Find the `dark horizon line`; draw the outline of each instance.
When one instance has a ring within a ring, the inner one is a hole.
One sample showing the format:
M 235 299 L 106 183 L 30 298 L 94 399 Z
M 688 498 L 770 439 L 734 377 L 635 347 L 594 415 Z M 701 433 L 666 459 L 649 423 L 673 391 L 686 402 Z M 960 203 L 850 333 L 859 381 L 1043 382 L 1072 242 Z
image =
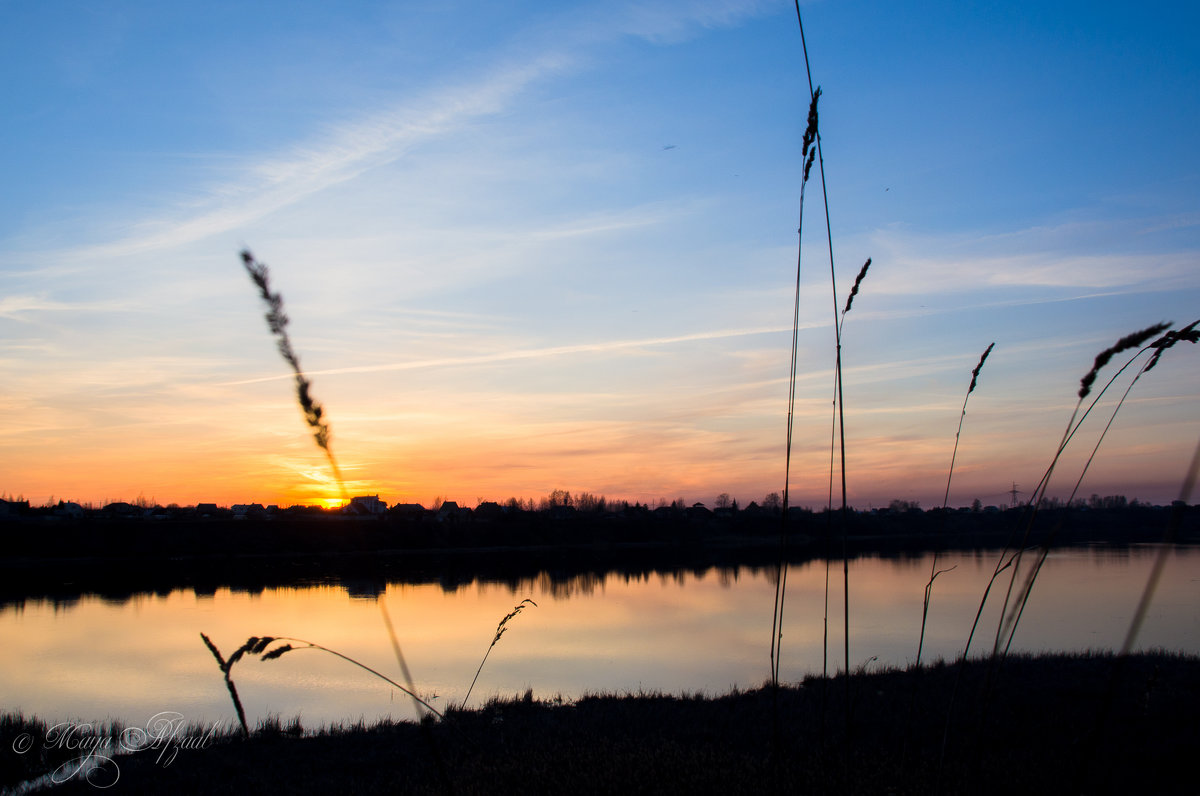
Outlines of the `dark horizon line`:
M 352 506 L 368 508 L 370 513 L 383 513 L 401 509 L 437 512 L 446 508 L 469 512 L 481 507 L 528 512 L 567 510 L 582 512 L 615 512 L 640 509 L 685 511 L 689 509 L 736 512 L 755 509 L 778 513 L 782 508 L 778 493 L 768 493 L 762 503 L 752 500 L 744 504 L 724 492 L 712 507 L 701 500 L 689 503 L 681 498 L 668 502 L 665 498 L 649 501 L 614 499 L 585 492 L 574 498 L 567 492 L 557 490 L 549 496 L 536 499 L 511 497 L 503 501 L 479 499 L 474 507 L 438 497 L 428 507 L 419 502 L 400 502 L 389 504 L 376 495 L 357 495 L 330 507 L 319 503 L 297 503 L 285 506 L 255 502 L 222 504 L 214 502 L 198 502 L 193 504 L 161 503 L 140 497 L 134 501 L 84 502 L 50 498 L 44 503 L 35 505 L 20 495 L 0 494 L 0 507 L 11 512 L 13 506 L 22 511 L 80 511 L 98 513 L 127 509 L 177 511 L 263 512 L 315 511 L 340 514 Z M 1093 495 L 1087 498 L 1079 497 L 1069 503 L 1057 497 L 1044 498 L 1041 508 L 1112 509 L 1144 507 L 1165 508 L 1181 502 L 1156 503 L 1119 495 Z M 923 508 L 918 500 L 892 499 L 886 506 L 848 507 L 855 512 L 904 512 L 925 513 L 943 510 L 942 505 Z M 1029 506 L 1028 501 L 1015 501 L 1000 505 L 982 503 L 977 497 L 970 504 L 944 507 L 948 511 L 1005 511 Z M 789 507 L 789 512 L 818 514 L 835 508 L 794 505 Z

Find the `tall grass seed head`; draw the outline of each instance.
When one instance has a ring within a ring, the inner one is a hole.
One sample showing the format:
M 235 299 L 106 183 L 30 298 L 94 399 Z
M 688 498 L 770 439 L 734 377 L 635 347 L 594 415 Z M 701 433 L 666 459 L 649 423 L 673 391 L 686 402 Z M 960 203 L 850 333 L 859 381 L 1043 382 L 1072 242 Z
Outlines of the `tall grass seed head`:
M 807 119 L 806 129 L 803 136 L 802 143 L 802 158 L 808 158 L 810 148 L 816 139 L 818 128 L 818 101 L 822 92 L 821 88 L 818 86 L 812 96 Z
M 1174 346 L 1176 342 L 1186 341 L 1194 344 L 1200 341 L 1200 330 L 1195 329 L 1200 323 L 1200 319 L 1178 330 L 1168 331 L 1163 337 L 1151 344 L 1154 352 L 1142 372 L 1150 371 L 1157 363 L 1164 351 Z
M 1112 346 L 1100 352 L 1096 357 L 1091 369 L 1081 380 L 1078 395 L 1080 400 L 1084 399 L 1089 393 L 1099 371 L 1117 354 L 1123 351 L 1139 347 L 1145 343 L 1148 339 L 1163 332 L 1171 326 L 1171 322 L 1162 322 L 1122 337 Z
M 969 395 L 976 388 L 978 376 L 987 358 L 994 347 L 995 343 L 993 341 L 984 351 L 977 365 L 972 372 L 972 376 L 968 392 Z
M 848 312 L 852 305 L 853 300 L 859 290 L 860 285 L 866 274 L 872 262 L 872 258 L 868 258 L 860 270 L 854 282 L 848 297 L 846 305 L 842 313 L 844 315 Z

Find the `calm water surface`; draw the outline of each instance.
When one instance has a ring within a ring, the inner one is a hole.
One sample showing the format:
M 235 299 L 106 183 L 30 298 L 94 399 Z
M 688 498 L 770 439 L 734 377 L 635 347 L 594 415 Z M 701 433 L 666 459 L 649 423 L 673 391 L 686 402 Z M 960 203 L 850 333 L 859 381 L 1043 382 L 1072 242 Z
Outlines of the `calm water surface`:
M 483 669 L 470 702 L 533 690 L 536 695 L 573 697 L 603 691 L 721 692 L 760 685 L 767 675 L 774 573 L 742 568 L 715 568 L 702 572 L 576 578 L 564 583 L 543 576 L 516 585 L 477 582 L 449 593 L 436 584 L 391 584 L 379 600 L 352 597 L 344 588 L 327 586 L 197 595 L 189 589 L 115 602 L 88 596 L 66 607 L 42 600 L 0 609 L 0 707 L 53 720 L 118 720 L 139 725 L 160 711 L 175 711 L 196 722 L 233 721 L 233 709 L 218 667 L 198 635 L 204 631 L 227 656 L 250 636 L 294 636 L 331 647 L 400 681 L 379 602 L 390 614 L 419 693 L 440 709 L 462 700 L 501 617 L 526 597 L 539 604 L 514 618 Z M 1094 548 L 1058 551 L 1046 562 L 1014 642 L 1014 650 L 1119 649 L 1158 549 L 1153 546 L 1128 549 Z M 306 727 L 385 716 L 413 717 L 408 698 L 362 670 L 323 652 L 305 649 L 268 662 L 244 658 L 232 671 L 250 723 L 272 714 L 287 720 L 298 714 Z M 910 664 L 916 655 L 923 589 L 931 568 L 929 556 L 899 559 L 863 557 L 850 563 L 850 651 L 852 667 Z M 938 568 L 955 568 L 936 580 L 923 660 L 960 654 L 997 553 L 942 555 Z M 1200 652 L 1200 548 L 1174 549 L 1137 647 Z M 826 563 L 818 560 L 789 569 L 782 675 L 792 681 L 821 670 Z M 829 671 L 842 667 L 841 562 L 830 569 Z M 990 645 L 1000 610 L 994 603 L 984 614 L 975 649 Z

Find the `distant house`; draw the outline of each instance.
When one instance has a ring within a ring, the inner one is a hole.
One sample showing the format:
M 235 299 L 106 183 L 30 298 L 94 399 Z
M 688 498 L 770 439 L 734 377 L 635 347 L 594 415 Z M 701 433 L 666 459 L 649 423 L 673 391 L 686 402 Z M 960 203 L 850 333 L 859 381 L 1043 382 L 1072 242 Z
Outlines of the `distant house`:
M 489 522 L 504 517 L 505 511 L 498 503 L 491 501 L 483 501 L 475 509 L 473 515 L 473 519 L 477 521 Z
M 215 517 L 219 515 L 220 511 L 215 503 L 198 503 L 195 508 L 195 513 L 199 518 L 206 518 Z
M 390 508 L 389 513 L 394 517 L 402 519 L 421 519 L 427 512 L 421 504 L 411 503 L 401 503 Z
M 243 519 L 260 517 L 266 512 L 263 504 L 253 503 L 251 504 L 234 504 L 231 509 L 234 519 L 243 520 Z
M 350 503 L 342 508 L 343 514 L 362 516 L 377 515 L 381 515 L 387 512 L 387 503 L 379 499 L 378 495 L 360 496 L 351 498 Z
M 101 510 L 101 514 L 108 518 L 119 518 L 124 519 L 139 518 L 144 514 L 143 510 L 133 505 L 126 502 L 115 502 L 105 505 Z
M 741 512 L 744 516 L 751 518 L 756 518 L 764 516 L 765 513 L 761 507 L 755 501 L 751 501 Z
M 469 519 L 471 515 L 471 509 L 459 506 L 456 501 L 448 501 L 443 502 L 436 514 L 438 522 L 465 520 Z
M 53 512 L 55 516 L 70 519 L 81 519 L 85 517 L 85 512 L 82 506 L 77 503 L 60 501 L 58 505 Z

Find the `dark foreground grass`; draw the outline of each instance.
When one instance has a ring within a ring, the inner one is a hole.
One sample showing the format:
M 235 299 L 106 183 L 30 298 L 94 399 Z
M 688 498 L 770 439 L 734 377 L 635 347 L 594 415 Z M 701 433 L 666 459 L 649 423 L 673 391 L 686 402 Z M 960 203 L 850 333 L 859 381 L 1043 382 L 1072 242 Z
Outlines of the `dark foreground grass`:
M 655 695 L 591 696 L 566 704 L 526 698 L 495 701 L 478 710 L 449 710 L 445 721 L 425 724 L 393 723 L 298 737 L 275 724 L 245 740 L 227 738 L 205 749 L 184 749 L 166 767 L 151 753 L 118 758 L 120 778 L 109 792 L 168 793 L 498 793 L 669 793 L 724 792 L 763 793 L 1196 793 L 1199 789 L 1195 754 L 1200 738 L 1200 658 L 1146 653 L 1123 660 L 1114 680 L 1116 659 L 1110 655 L 1011 657 L 987 688 L 987 662 L 972 662 L 965 668 L 947 735 L 947 710 L 958 669 L 953 664 L 859 674 L 851 679 L 854 726 L 843 726 L 843 685 L 813 677 L 796 686 L 740 692 L 714 698 Z M 774 747 L 771 717 L 773 699 L 779 698 L 780 742 Z M 91 793 L 93 786 L 75 781 L 54 792 Z M 938 767 L 946 737 L 944 766 Z

